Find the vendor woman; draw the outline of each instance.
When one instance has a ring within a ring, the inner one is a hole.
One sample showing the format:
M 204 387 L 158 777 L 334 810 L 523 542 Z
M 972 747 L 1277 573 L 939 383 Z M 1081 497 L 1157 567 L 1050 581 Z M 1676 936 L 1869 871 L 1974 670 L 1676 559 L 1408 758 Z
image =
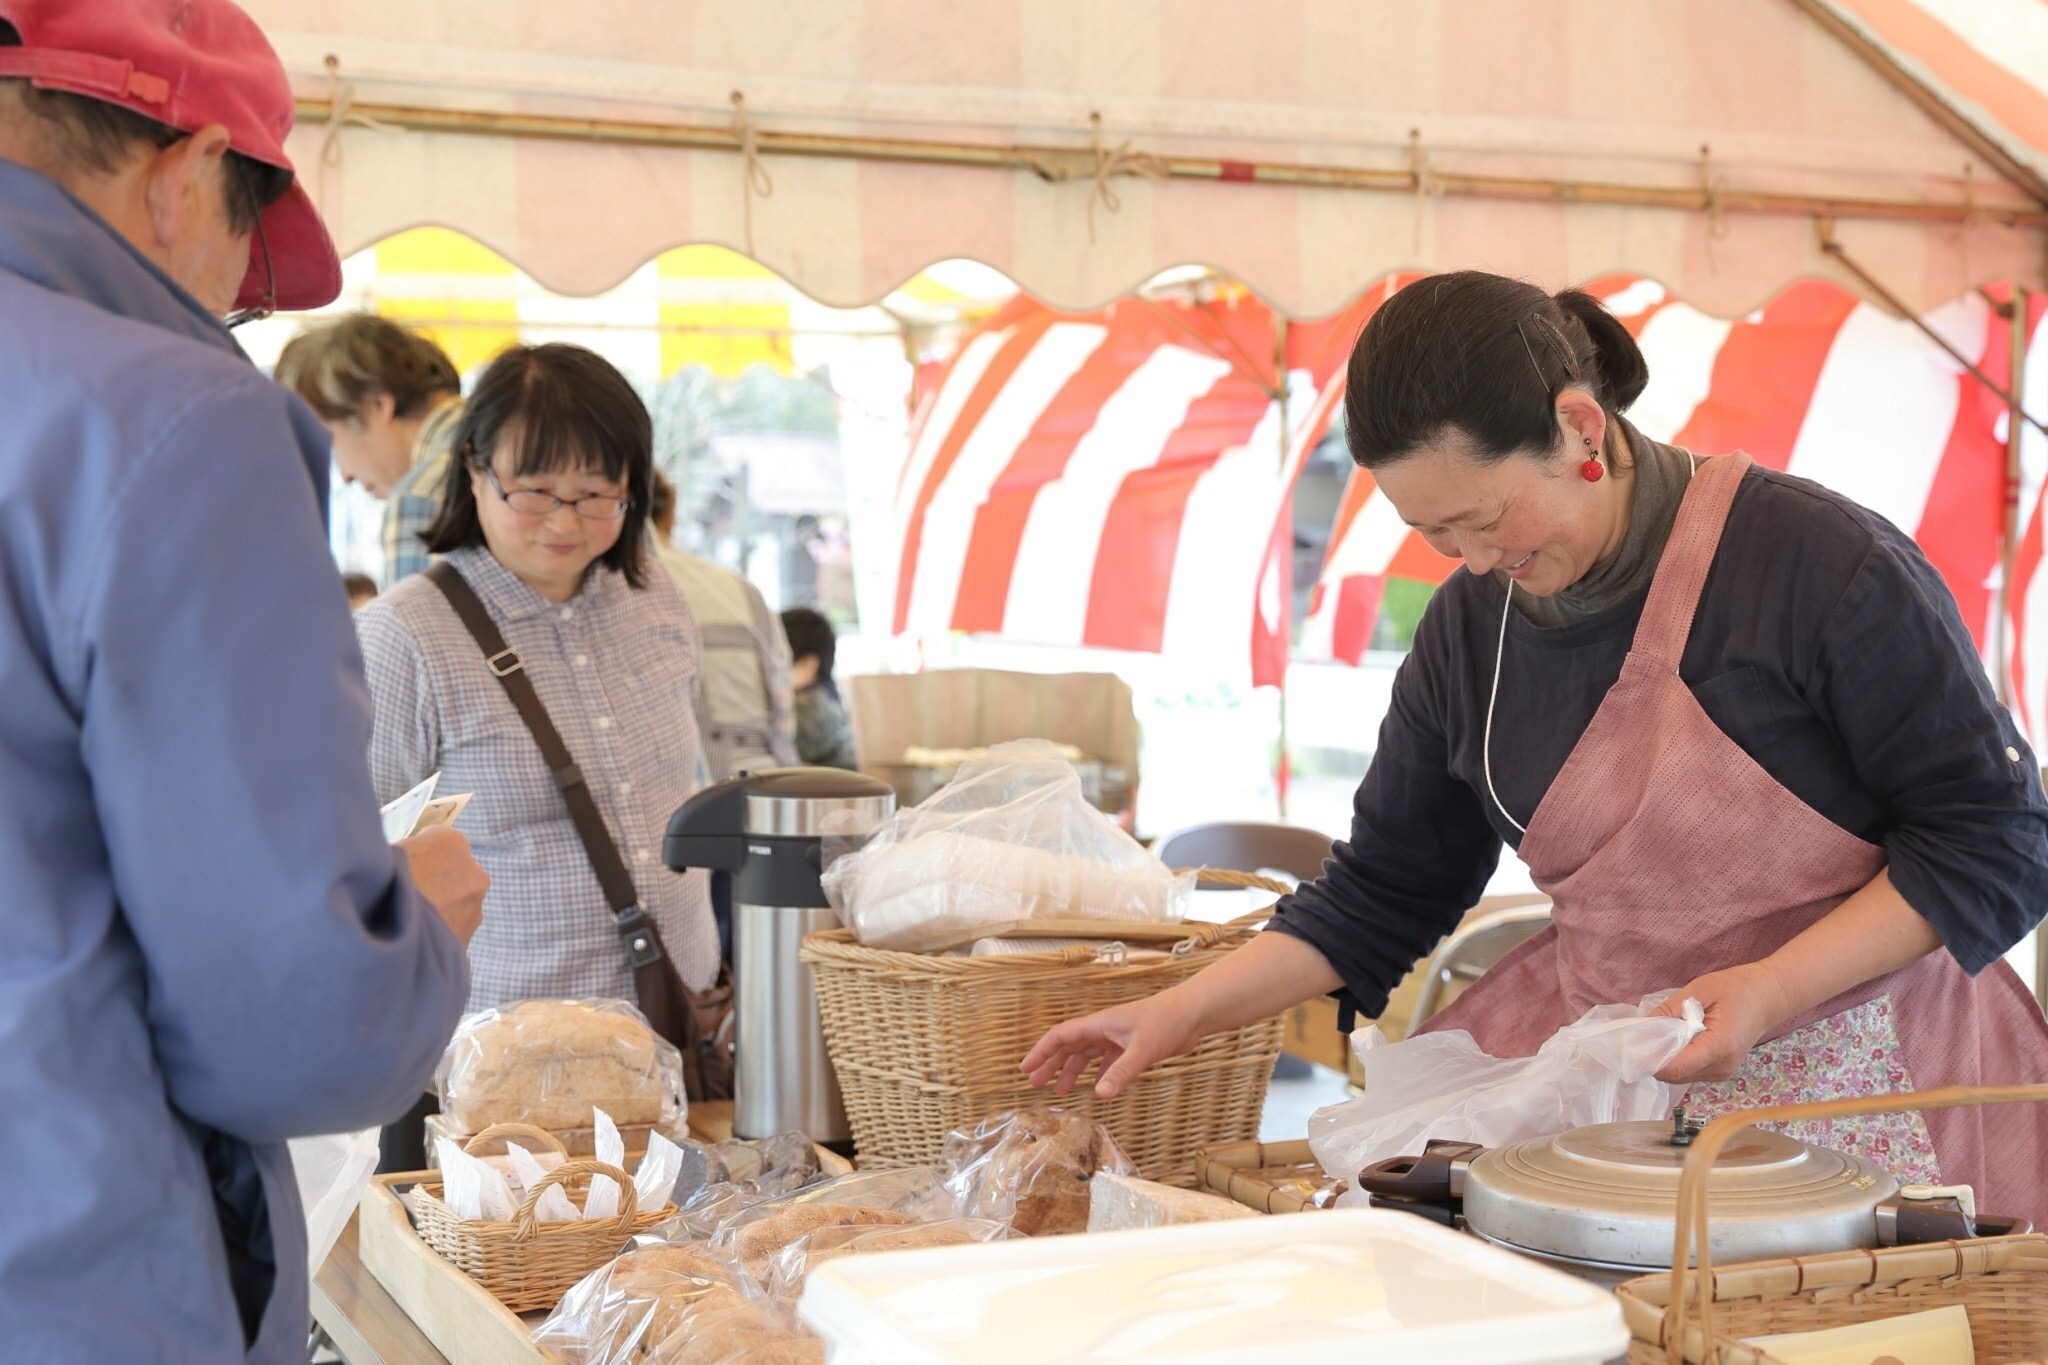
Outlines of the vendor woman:
M 1621 416 L 1647 382 L 1645 360 L 1627 331 L 1591 297 L 1468 271 L 1423 280 L 1397 293 L 1364 328 L 1349 364 L 1346 425 L 1350 450 L 1408 525 L 1468 568 L 1438 591 L 1420 623 L 1356 802 L 1353 829 L 1316 880 L 1280 902 L 1269 933 L 1172 991 L 1055 1027 L 1025 1059 L 1035 1081 L 1069 1085 L 1098 1058 L 1097 1095 L 1115 1095 L 1147 1066 L 1223 1031 L 1341 988 L 1368 1015 L 1477 900 L 1507 842 L 1552 900 L 1552 925 L 1505 958 L 1428 1027 L 1467 1029 L 1490 1054 L 1526 1055 L 1589 1008 L 1676 987 L 1705 1006 L 1706 1028 L 1660 1075 L 1687 1084 L 1693 1112 L 1966 1084 L 2048 1080 L 2048 1024 L 2003 956 L 2048 908 L 2048 810 L 2035 757 L 1994 695 L 1951 595 L 1910 538 L 1876 514 L 1823 488 L 1729 454 L 1711 458 L 1648 440 Z M 2048 1106 L 2010 1104 L 1807 1125 L 1800 1137 L 1866 1156 L 1910 1181 L 1974 1184 L 1982 1207 L 2048 1222 Z

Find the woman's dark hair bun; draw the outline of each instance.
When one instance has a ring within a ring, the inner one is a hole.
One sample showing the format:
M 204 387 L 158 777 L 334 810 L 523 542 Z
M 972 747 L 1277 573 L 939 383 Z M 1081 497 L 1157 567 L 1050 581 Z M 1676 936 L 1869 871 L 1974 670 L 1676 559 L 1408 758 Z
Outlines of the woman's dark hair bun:
M 1350 358 L 1345 399 L 1346 438 L 1355 462 L 1370 469 L 1406 458 L 1453 430 L 1461 435 L 1472 458 L 1491 462 L 1518 455 L 1551 455 L 1562 445 L 1553 403 L 1567 387 L 1584 387 L 1612 415 L 1625 410 L 1640 396 L 1649 378 L 1645 359 L 1627 329 L 1590 294 L 1570 289 L 1553 296 L 1533 284 L 1485 272 L 1461 271 L 1416 280 L 1394 293 L 1365 324 Z
M 1607 391 L 1599 397 L 1616 412 L 1627 411 L 1640 396 L 1647 384 L 1649 375 L 1646 361 L 1635 339 L 1623 324 L 1596 299 L 1582 290 L 1569 288 L 1554 295 L 1554 301 L 1563 312 L 1580 323 L 1593 345 L 1600 375 Z

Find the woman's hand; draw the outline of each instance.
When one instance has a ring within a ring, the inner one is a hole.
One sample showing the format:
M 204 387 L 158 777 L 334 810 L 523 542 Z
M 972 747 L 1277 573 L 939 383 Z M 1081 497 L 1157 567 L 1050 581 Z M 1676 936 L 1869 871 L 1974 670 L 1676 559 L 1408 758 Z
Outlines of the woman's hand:
M 1697 999 L 1704 1008 L 1705 1028 L 1655 1076 L 1658 1080 L 1672 1084 L 1725 1080 L 1735 1073 L 1760 1037 L 1792 1014 L 1782 985 L 1768 962 L 1753 962 L 1696 978 L 1650 1012 L 1653 1017 L 1679 1017 L 1685 998 Z
M 1057 1094 L 1068 1094 L 1083 1071 L 1098 1057 L 1104 1062 L 1093 1091 L 1097 1099 L 1113 1099 L 1152 1063 L 1193 1049 L 1203 1036 L 1193 1012 L 1185 1008 L 1172 990 L 1141 1001 L 1119 1006 L 1055 1026 L 1033 1048 L 1021 1064 L 1035 1087 L 1056 1081 Z
M 484 900 L 491 879 L 477 862 L 464 835 L 448 825 L 434 826 L 399 842 L 396 846 L 406 855 L 416 889 L 433 906 L 466 949 L 482 921 Z

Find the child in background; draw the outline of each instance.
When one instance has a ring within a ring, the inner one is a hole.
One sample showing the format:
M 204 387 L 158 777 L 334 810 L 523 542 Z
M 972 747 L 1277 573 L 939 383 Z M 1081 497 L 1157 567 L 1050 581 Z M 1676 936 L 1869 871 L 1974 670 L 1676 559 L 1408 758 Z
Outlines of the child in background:
M 856 770 L 858 763 L 850 724 L 833 676 L 837 639 L 828 619 L 810 608 L 793 608 L 782 613 L 781 619 L 792 651 L 791 681 L 795 692 L 795 739 L 800 760 L 806 764 Z

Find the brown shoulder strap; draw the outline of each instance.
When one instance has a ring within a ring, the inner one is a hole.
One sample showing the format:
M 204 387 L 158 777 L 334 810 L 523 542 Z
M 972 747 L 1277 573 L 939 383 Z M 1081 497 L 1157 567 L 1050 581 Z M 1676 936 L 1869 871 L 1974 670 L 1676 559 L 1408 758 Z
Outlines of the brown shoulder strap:
M 616 918 L 619 936 L 635 968 L 658 962 L 663 953 L 655 935 L 649 932 L 647 920 L 629 873 L 606 826 L 585 779 L 543 705 L 517 654 L 509 648 L 488 612 L 459 572 L 443 559 L 425 570 L 480 646 L 488 668 L 497 677 L 536 742 L 554 778 L 590 862 Z

